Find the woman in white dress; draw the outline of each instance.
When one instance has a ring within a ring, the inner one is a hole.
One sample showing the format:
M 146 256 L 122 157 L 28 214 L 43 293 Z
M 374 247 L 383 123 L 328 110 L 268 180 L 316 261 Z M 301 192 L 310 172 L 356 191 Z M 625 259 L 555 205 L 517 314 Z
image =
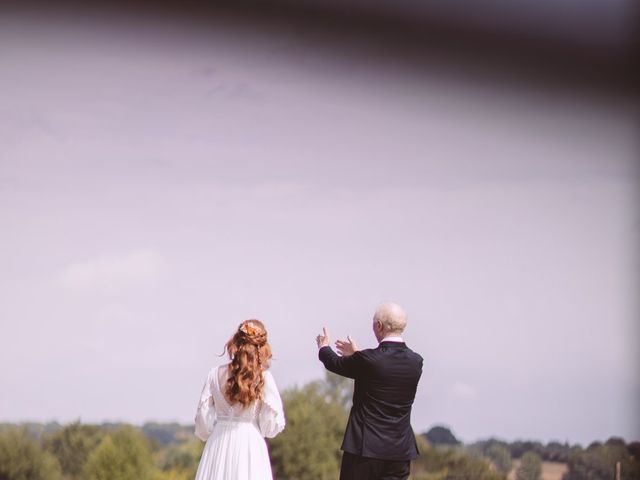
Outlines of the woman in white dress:
M 264 325 L 258 320 L 243 321 L 225 347 L 230 359 L 228 364 L 211 368 L 202 392 L 195 417 L 195 435 L 206 442 L 195 480 L 273 480 L 272 472 L 265 437 L 272 438 L 284 429 L 285 420 L 282 402 L 273 377 L 268 369 L 271 352 Z

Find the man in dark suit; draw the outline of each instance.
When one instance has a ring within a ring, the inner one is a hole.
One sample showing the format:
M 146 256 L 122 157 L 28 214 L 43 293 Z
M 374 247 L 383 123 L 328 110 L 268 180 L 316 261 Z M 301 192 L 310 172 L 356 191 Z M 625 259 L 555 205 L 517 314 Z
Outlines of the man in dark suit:
M 341 467 L 340 480 L 405 480 L 410 474 L 410 461 L 418 455 L 415 436 L 410 423 L 411 411 L 422 370 L 423 358 L 407 347 L 401 336 L 406 326 L 407 314 L 398 304 L 386 303 L 378 306 L 373 319 L 373 331 L 379 343 L 378 348 L 361 350 L 349 336 L 346 341 L 337 340 L 336 347 L 340 356 L 331 349 L 329 335 L 326 329 L 316 338 L 319 349 L 319 358 L 329 371 L 355 380 L 352 406 L 342 446 L 343 454 Z

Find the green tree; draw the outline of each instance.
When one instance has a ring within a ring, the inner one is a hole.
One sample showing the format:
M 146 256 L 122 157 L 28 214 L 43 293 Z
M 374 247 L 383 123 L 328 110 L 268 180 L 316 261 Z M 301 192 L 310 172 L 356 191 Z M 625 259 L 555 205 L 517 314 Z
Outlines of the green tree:
M 164 471 L 158 470 L 152 475 L 152 480 L 193 480 L 195 476 L 195 472 L 193 475 L 189 472 L 184 470 L 170 470 Z
M 281 434 L 269 441 L 272 464 L 276 477 L 292 480 L 333 480 L 338 477 L 341 457 L 340 446 L 347 418 L 346 411 L 338 401 L 332 401 L 327 398 L 327 384 L 323 382 L 313 382 L 300 389 L 296 388 L 282 393 L 287 420 L 287 427 Z
M 169 446 L 156 453 L 156 463 L 162 470 L 163 478 L 174 478 L 179 479 L 183 478 L 192 480 L 195 477 L 200 459 L 203 451 L 204 443 L 199 440 L 193 440 L 191 441 Z
M 151 480 L 155 473 L 147 439 L 137 430 L 129 426 L 123 426 L 104 438 L 99 446 L 90 454 L 84 469 L 83 475 L 86 480 Z
M 627 445 L 627 449 L 632 458 L 636 460 L 636 461 L 640 461 L 640 442 L 636 441 L 632 442 Z
M 504 445 L 497 443 L 493 443 L 487 450 L 486 455 L 500 472 L 506 474 L 510 472 L 512 467 L 512 460 L 510 450 Z
M 5 480 L 61 480 L 62 476 L 60 466 L 56 458 L 42 449 L 37 441 L 29 437 L 26 429 L 10 428 L 0 433 L 0 479 Z
M 90 453 L 99 445 L 104 435 L 100 427 L 92 425 L 82 425 L 79 421 L 70 424 L 59 430 L 44 437 L 44 448 L 56 457 L 66 478 L 73 480 L 80 480 L 82 471 Z
M 541 475 L 542 465 L 541 457 L 537 453 L 529 451 L 525 453 L 521 458 L 520 464 L 516 471 L 516 480 L 539 480 Z
M 574 449 L 569 456 L 568 467 L 568 471 L 562 480 L 609 480 L 613 477 L 615 470 L 615 466 L 617 462 L 621 462 L 622 479 L 627 480 L 640 478 L 640 462 L 638 458 L 633 456 L 626 445 L 622 442 L 616 440 L 605 443 L 592 444 L 586 449 Z
M 186 427 L 177 423 L 166 423 L 148 422 L 143 425 L 141 429 L 143 433 L 149 440 L 153 444 L 161 447 L 187 440 L 193 436 L 193 432 L 191 427 Z
M 347 411 L 351 408 L 352 402 L 354 381 L 352 379 L 338 375 L 329 371 L 325 371 L 325 382 L 322 388 L 325 391 L 329 401 L 342 406 Z
M 412 480 L 504 480 L 505 476 L 499 472 L 492 470 L 489 464 L 485 459 L 472 456 L 465 452 L 453 449 L 421 445 L 419 444 L 420 456 L 412 462 Z
M 458 445 L 461 443 L 455 436 L 450 429 L 444 426 L 433 426 L 429 431 L 424 434 L 424 436 L 430 444 L 435 445 L 446 445 L 453 446 Z

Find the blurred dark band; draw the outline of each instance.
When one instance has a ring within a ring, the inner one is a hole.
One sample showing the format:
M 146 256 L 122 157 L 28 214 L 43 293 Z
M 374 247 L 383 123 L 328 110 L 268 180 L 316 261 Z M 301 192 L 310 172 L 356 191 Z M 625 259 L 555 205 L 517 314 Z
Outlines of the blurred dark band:
M 4 3 L 0 13 L 5 15 L 17 10 L 64 15 L 101 14 L 118 14 L 133 18 L 164 18 L 172 21 L 205 23 L 212 20 L 247 25 L 254 29 L 314 32 L 320 31 L 334 43 L 357 41 L 413 64 L 425 65 L 427 57 L 445 58 L 450 62 L 482 69 L 507 71 L 530 79 L 556 82 L 608 91 L 614 93 L 637 92 L 638 26 L 638 2 L 631 0 L 524 0 L 516 2 L 504 0 L 363 1 L 311 0 L 229 0 L 137 1 L 29 3 L 22 2 Z

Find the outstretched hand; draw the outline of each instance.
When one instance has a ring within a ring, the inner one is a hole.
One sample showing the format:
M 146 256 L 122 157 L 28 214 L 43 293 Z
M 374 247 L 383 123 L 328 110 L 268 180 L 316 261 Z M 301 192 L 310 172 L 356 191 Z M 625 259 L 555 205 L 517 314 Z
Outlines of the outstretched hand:
M 335 343 L 337 349 L 341 356 L 349 356 L 353 354 L 358 351 L 358 347 L 355 341 L 349 336 L 347 336 L 347 340 L 337 340 Z
M 318 348 L 321 348 L 325 346 L 329 346 L 330 344 L 330 340 L 329 333 L 326 328 L 327 327 L 323 327 L 323 333 L 318 335 L 316 338 L 316 340 Z

